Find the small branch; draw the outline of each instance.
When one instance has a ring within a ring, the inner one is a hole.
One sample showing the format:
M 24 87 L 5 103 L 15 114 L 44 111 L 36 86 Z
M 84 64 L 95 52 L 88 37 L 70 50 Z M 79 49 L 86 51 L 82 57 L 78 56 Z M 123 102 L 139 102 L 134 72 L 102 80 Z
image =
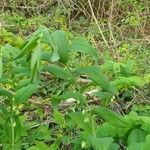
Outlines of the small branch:
M 91 2 L 90 0 L 88 0 L 88 1 L 91 11 L 93 18 L 98 28 L 104 42 L 108 49 L 110 49 L 110 47 L 108 43 L 105 38 L 103 33 L 101 27 L 100 27 L 95 15 L 92 7 Z

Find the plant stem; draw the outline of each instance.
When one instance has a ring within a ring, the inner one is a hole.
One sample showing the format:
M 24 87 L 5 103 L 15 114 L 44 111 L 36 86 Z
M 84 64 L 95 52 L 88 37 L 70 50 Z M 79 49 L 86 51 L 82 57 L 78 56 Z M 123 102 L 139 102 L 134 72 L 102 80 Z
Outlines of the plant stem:
M 110 47 L 108 43 L 105 38 L 101 28 L 99 25 L 98 20 L 97 20 L 92 7 L 91 2 L 92 1 L 88 0 L 89 5 L 91 10 L 92 16 L 98 28 L 104 42 L 108 49 L 110 49 Z

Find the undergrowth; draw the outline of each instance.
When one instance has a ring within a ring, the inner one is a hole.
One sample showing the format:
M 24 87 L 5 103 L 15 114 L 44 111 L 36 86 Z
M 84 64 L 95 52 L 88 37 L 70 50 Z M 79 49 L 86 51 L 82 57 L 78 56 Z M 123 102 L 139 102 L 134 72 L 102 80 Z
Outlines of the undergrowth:
M 1 10 L 0 19 L 0 149 L 5 150 L 76 150 L 80 149 L 91 150 L 149 150 L 150 144 L 150 131 L 149 127 L 150 123 L 149 91 L 150 83 L 149 23 L 148 17 L 150 4 L 148 0 L 126 0 L 109 1 L 85 0 L 78 1 L 76 0 L 63 0 L 43 1 L 39 0 L 23 1 L 9 1 L 1 0 L 0 5 Z

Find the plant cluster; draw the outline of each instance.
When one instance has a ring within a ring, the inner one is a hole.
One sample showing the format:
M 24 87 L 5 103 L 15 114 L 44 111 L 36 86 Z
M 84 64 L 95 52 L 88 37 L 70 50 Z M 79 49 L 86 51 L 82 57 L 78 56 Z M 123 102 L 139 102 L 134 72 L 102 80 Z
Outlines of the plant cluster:
M 1 10 L 0 19 L 1 17 L 0 26 L 1 26 L 14 33 L 18 33 L 24 36 L 28 35 L 34 31 L 41 25 L 49 27 L 54 30 L 59 29 L 67 31 L 84 35 L 90 39 L 97 49 L 103 52 L 102 54 L 105 58 L 108 54 L 117 59 L 122 59 L 126 60 L 127 58 L 134 59 L 139 66 L 139 72 L 145 72 L 150 70 L 149 57 L 150 59 L 149 48 L 149 10 L 150 4 L 148 0 L 118 0 L 114 1 L 100 0 L 79 0 L 54 0 L 50 1 L 34 0 L 27 1 L 27 0 L 22 1 L 18 0 L 10 1 L 3 0 L 0 4 Z M 107 51 L 107 54 L 104 53 Z
M 136 94 L 141 96 L 140 99 L 146 98 L 140 92 L 139 88 L 149 87 L 150 78 L 149 74 L 142 76 L 136 75 L 136 68 L 133 61 L 120 62 L 110 61 L 106 61 L 100 66 L 98 62 L 100 57 L 96 49 L 87 42 L 85 38 L 79 37 L 70 39 L 67 33 L 61 30 L 57 30 L 53 32 L 46 28 L 42 27 L 33 33 L 19 48 L 8 44 L 1 46 L 0 53 L 0 82 L 1 86 L 0 91 L 0 140 L 1 148 L 5 150 L 41 150 L 72 149 L 116 150 L 121 149 L 138 150 L 147 150 L 150 146 L 150 131 L 149 127 L 150 121 L 150 117 L 145 114 L 144 115 L 137 112 L 128 107 L 129 109 L 122 108 L 121 111 L 113 107 L 115 103 L 118 106 L 121 102 L 129 104 Z M 74 53 L 81 55 L 88 55 L 92 57 L 94 64 L 82 66 L 73 66 L 69 60 Z M 56 88 L 49 90 L 52 84 L 52 79 Z M 58 86 L 63 89 L 57 91 Z M 30 118 L 32 113 L 34 113 L 32 118 Z M 129 110 L 131 111 L 128 115 Z

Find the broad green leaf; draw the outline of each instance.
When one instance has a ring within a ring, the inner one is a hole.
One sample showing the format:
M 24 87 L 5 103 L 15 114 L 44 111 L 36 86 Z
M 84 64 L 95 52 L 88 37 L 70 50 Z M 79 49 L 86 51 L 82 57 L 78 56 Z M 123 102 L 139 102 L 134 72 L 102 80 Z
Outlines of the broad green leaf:
M 46 71 L 54 75 L 59 78 L 66 80 L 70 82 L 74 82 L 75 80 L 75 78 L 74 77 L 70 71 L 66 69 L 55 65 L 50 65 L 52 66 L 44 66 L 42 70 L 45 71 Z
M 146 133 L 140 129 L 133 129 L 129 135 L 127 140 L 128 142 L 128 144 L 135 143 L 140 143 L 145 141 Z
M 102 90 L 107 91 L 107 92 L 113 94 L 111 95 L 115 95 L 116 94 L 116 90 L 114 86 L 110 84 L 105 76 L 101 70 L 100 67 L 96 66 L 90 66 L 82 68 L 76 70 L 76 72 L 78 72 L 80 74 L 84 74 L 88 75 L 88 76 L 95 84 L 99 85 L 102 89 Z
M 54 110 L 54 118 L 55 122 L 59 124 L 59 125 L 63 125 L 65 121 L 63 116 L 58 110 Z
M 48 146 L 48 144 L 47 146 L 44 142 L 40 141 L 36 141 L 36 145 L 39 149 L 40 150 L 50 150 Z
M 10 115 L 12 116 L 8 117 L 5 123 L 5 133 L 6 139 L 7 139 L 9 143 L 15 144 L 15 142 L 19 140 L 21 137 L 21 127 L 20 118 L 18 116 Z
M 109 150 L 119 150 L 119 146 L 120 147 L 118 144 L 114 143 L 112 143 L 109 148 Z
M 111 73 L 111 74 L 116 75 L 120 70 L 120 65 L 114 61 L 110 60 L 107 60 L 105 63 L 100 66 L 100 67 L 104 72 Z
M 32 70 L 34 66 L 37 65 L 38 70 L 39 69 L 41 60 L 41 44 L 39 43 L 35 50 L 32 54 L 31 63 L 31 68 Z
M 40 38 L 43 39 L 41 38 L 42 36 L 43 38 L 43 33 L 44 31 L 48 31 L 48 27 L 47 29 L 45 26 L 41 26 L 33 33 L 32 33 L 28 40 L 29 41 L 33 39 L 37 36 L 41 36 Z
M 138 76 L 132 76 L 130 77 L 121 77 L 111 82 L 118 90 L 125 88 L 130 88 L 134 86 L 143 86 L 145 83 L 144 79 Z
M 69 114 L 69 115 L 74 123 L 78 125 L 79 128 L 81 128 L 85 131 L 90 135 L 91 135 L 95 134 L 93 132 L 93 128 L 95 128 L 95 124 L 94 126 L 93 121 L 90 116 L 89 116 L 84 113 L 84 114 L 81 112 L 77 112 L 73 113 Z
M 145 82 L 143 78 L 138 76 L 130 76 L 132 77 L 128 77 L 128 79 L 130 83 L 130 85 L 135 86 L 144 86 Z
M 39 83 L 38 82 L 40 77 L 38 76 L 40 75 L 38 69 L 37 70 L 37 65 L 35 65 L 31 71 L 31 77 L 30 81 L 35 84 Z M 37 63 L 36 62 L 36 64 L 37 64 Z
M 15 99 L 16 104 L 19 104 L 24 103 L 31 97 L 34 92 L 36 92 L 37 88 L 37 86 L 33 84 L 29 84 L 28 86 L 24 87 L 20 88 L 22 89 L 17 90 L 14 97 Z
M 0 96 L 6 96 L 11 98 L 12 96 L 13 98 L 13 92 L 9 90 L 2 88 L 0 88 Z
M 108 137 L 106 136 L 110 137 L 109 136 L 113 137 L 117 136 L 118 132 L 119 131 L 120 131 L 118 128 L 118 127 L 113 126 L 108 123 L 109 122 L 104 122 L 100 127 L 99 125 L 96 131 L 97 138 L 98 137 Z
M 92 145 L 94 149 L 95 150 L 109 150 L 111 147 L 111 150 L 119 150 L 117 149 L 120 147 L 116 146 L 115 147 L 113 146 L 115 148 L 112 149 L 112 145 L 114 140 L 112 139 L 114 138 L 108 137 L 101 138 L 93 137 L 92 136 L 91 141 Z
M 97 91 L 98 92 L 94 92 L 93 95 L 101 99 L 102 101 L 102 103 L 106 104 L 110 104 L 112 96 L 111 94 L 107 92 L 103 92 Z
M 24 79 L 22 80 L 21 80 L 15 88 L 15 90 L 17 90 L 28 85 L 29 83 L 30 85 L 30 79 Z
M 149 150 L 147 149 L 143 149 L 144 143 L 143 142 L 139 143 L 134 143 L 136 142 L 132 143 L 129 145 L 128 146 L 127 150 Z
M 101 65 L 101 69 L 105 71 L 106 72 L 111 73 L 111 74 L 116 76 L 116 77 L 120 76 L 124 77 L 128 77 L 134 74 L 135 72 L 135 65 L 134 61 L 129 60 L 127 63 L 117 62 L 111 60 L 107 60 L 104 64 Z
M 22 76 L 29 76 L 30 75 L 30 71 L 29 68 L 28 68 L 25 66 L 19 66 L 19 67 L 15 69 L 14 73 L 18 75 L 19 77 L 19 75 Z
M 61 41 L 58 43 L 59 39 L 58 39 L 57 35 L 54 35 L 58 33 L 49 34 L 51 33 L 47 30 L 43 30 L 43 36 L 42 41 L 47 43 L 50 44 L 50 45 L 53 49 L 53 51 L 51 55 L 45 52 L 43 52 L 42 57 L 43 59 L 43 57 L 47 59 L 46 60 L 53 62 L 55 62 L 59 60 L 60 58 L 58 50 L 59 48 L 61 51 L 61 45 L 60 43 Z M 57 43 L 60 44 L 60 45 L 57 45 Z M 62 37 L 63 39 L 63 34 Z
M 107 108 L 103 107 L 98 107 L 93 109 L 94 111 L 95 112 L 99 115 L 106 121 L 112 125 L 116 127 L 123 128 L 129 128 L 130 126 L 128 121 L 122 116 L 114 112 Z
M 17 59 L 23 56 L 23 55 L 31 53 L 32 50 L 36 47 L 37 43 L 37 42 L 39 39 L 39 37 L 37 36 L 33 37 L 35 38 L 31 38 L 31 40 L 30 40 L 23 45 L 20 52 L 19 53 L 14 59 Z
M 58 52 L 60 59 L 59 61 L 63 63 L 66 63 L 68 61 L 68 58 L 69 58 L 69 50 L 68 50 L 67 34 L 63 31 L 62 30 L 58 30 L 51 33 L 51 40 L 53 41 L 49 43 L 51 44 L 52 47 L 55 52 L 53 55 L 53 59 L 54 59 L 54 54 L 56 54 L 56 51 Z M 56 55 L 55 55 L 55 58 L 56 58 Z
M 135 111 L 131 111 L 129 114 L 124 116 L 125 119 L 129 121 L 127 122 L 129 122 L 131 127 L 143 125 L 144 121 L 140 118 L 142 117 L 138 115 Z
M 42 40 L 41 38 L 42 42 L 46 43 L 51 44 L 52 40 L 51 38 L 51 34 L 49 30 L 50 29 L 45 28 L 41 30 L 42 34 Z
M 43 125 L 40 126 L 37 128 L 36 139 L 41 141 L 45 141 L 45 142 L 50 140 L 51 138 L 51 133 L 49 128 L 47 128 L 49 127 L 45 125 L 41 126 Z
M 146 122 L 142 125 L 141 129 L 145 131 L 145 133 L 146 133 L 150 134 L 150 122 Z
M 35 83 L 38 82 L 39 78 L 40 67 L 41 63 L 41 44 L 39 43 L 36 48 L 34 52 L 32 53 L 31 62 L 31 68 L 30 66 L 31 70 L 31 82 L 32 80 L 34 84 Z
M 48 52 L 41 52 L 41 58 L 42 60 L 50 62 L 51 54 Z
M 127 63 L 120 63 L 120 75 L 128 77 L 133 75 L 135 72 L 135 62 L 132 60 L 128 60 Z
M 57 51 L 55 49 L 52 53 L 51 57 L 50 58 L 51 63 L 52 62 L 56 62 L 56 61 L 60 60 L 60 57 Z
M 5 57 L 9 58 L 10 59 L 12 58 L 10 57 L 15 57 L 15 56 L 19 50 L 18 48 L 11 46 L 13 45 L 7 44 L 3 47 L 3 51 L 4 49 L 5 53 L 3 53 Z
M 76 51 L 91 55 L 92 56 L 93 56 L 98 59 L 99 58 L 97 50 L 90 45 L 85 39 L 86 38 L 81 37 L 76 39 L 71 43 L 71 44 L 69 48 L 70 51 Z
M 146 139 L 142 150 L 149 150 L 150 146 L 150 134 L 146 136 Z

